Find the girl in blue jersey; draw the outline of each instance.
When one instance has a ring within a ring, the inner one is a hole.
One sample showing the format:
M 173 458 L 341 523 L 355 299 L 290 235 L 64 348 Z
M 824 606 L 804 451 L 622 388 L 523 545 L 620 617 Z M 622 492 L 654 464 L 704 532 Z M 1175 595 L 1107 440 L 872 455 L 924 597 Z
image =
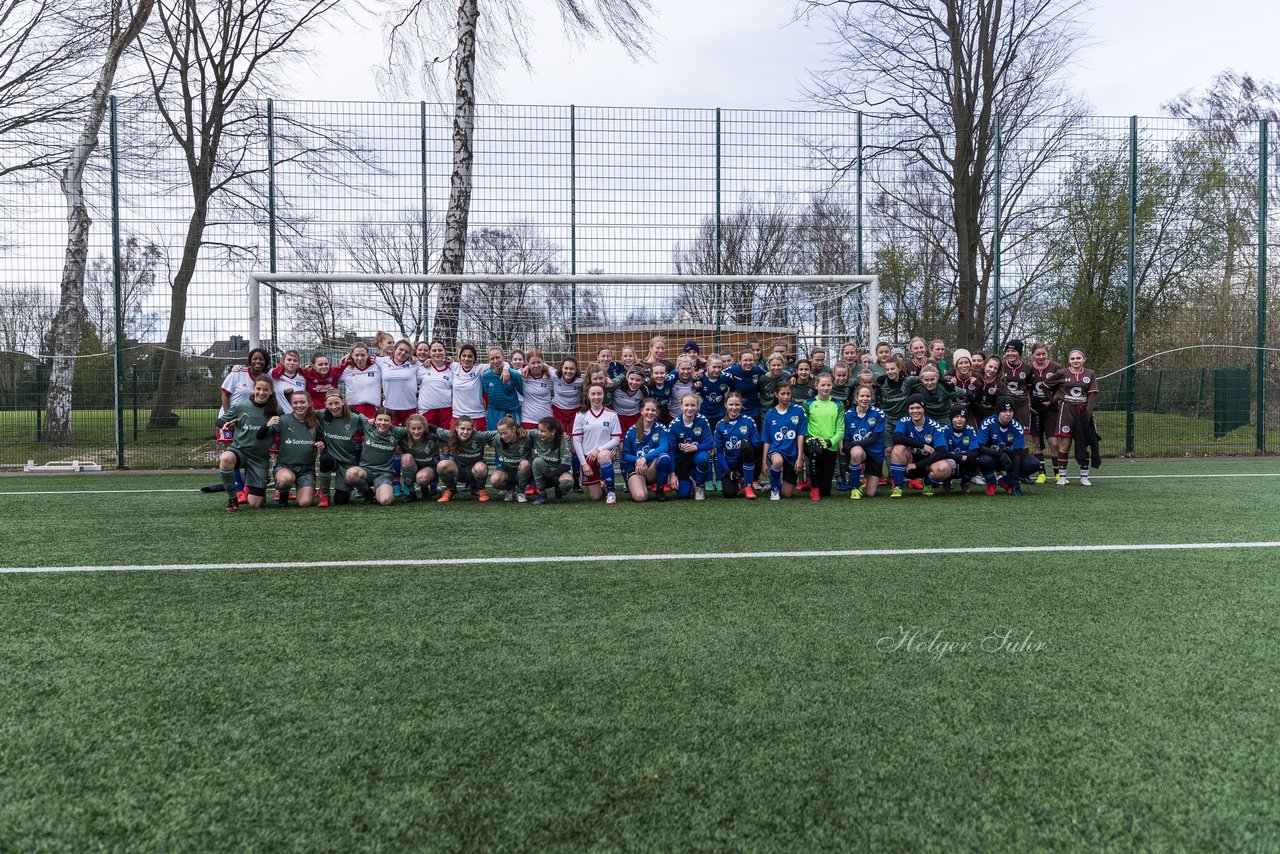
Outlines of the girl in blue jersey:
M 951 474 L 946 483 L 946 488 L 950 490 L 950 482 L 958 476 L 961 481 L 961 490 L 967 494 L 971 482 L 975 481 L 980 485 L 986 484 L 978 473 L 979 465 L 979 443 L 977 432 L 967 424 L 967 406 L 962 403 L 955 403 L 950 412 L 950 425 L 944 432 L 950 457 Z
M 687 393 L 680 401 L 680 413 L 672 422 L 669 429 L 671 446 L 673 451 L 679 498 L 688 498 L 691 492 L 696 501 L 705 501 L 705 485 L 711 474 L 711 452 L 714 446 L 714 438 L 710 425 L 699 413 L 701 401 L 695 393 Z
M 874 392 L 871 386 L 861 385 L 854 390 L 854 402 L 852 408 L 845 413 L 845 430 L 843 444 L 848 460 L 848 473 L 852 500 L 875 496 L 883 472 L 884 461 L 883 452 L 887 418 L 884 411 L 873 405 Z M 866 487 L 860 485 L 865 474 Z
M 624 481 L 633 501 L 640 502 L 647 500 L 650 484 L 654 488 L 656 500 L 661 502 L 666 500 L 667 481 L 673 470 L 673 462 L 670 452 L 668 431 L 660 422 L 657 402 L 651 398 L 646 398 L 642 405 L 639 419 L 629 428 L 623 441 L 622 454 Z
M 739 363 L 725 368 L 724 375 L 730 378 L 733 390 L 742 396 L 742 412 L 749 417 L 757 420 L 760 415 L 760 403 L 757 382 L 767 372 L 757 364 L 755 352 L 749 349 L 742 352 Z
M 791 402 L 791 389 L 789 385 L 780 385 L 776 391 L 776 405 L 764 416 L 762 434 L 765 458 L 769 466 L 770 488 L 770 498 L 775 501 L 793 495 L 799 474 L 804 471 L 804 456 L 803 439 L 807 431 L 807 419 L 803 408 Z
M 736 497 L 740 492 L 748 499 L 755 500 L 754 484 L 756 472 L 756 456 L 759 443 L 759 436 L 755 421 L 742 413 L 742 396 L 737 392 L 730 392 L 725 399 L 725 417 L 719 421 L 714 430 L 716 455 L 715 462 L 721 485 L 721 490 L 726 498 Z
M 668 373 L 665 363 L 659 361 L 650 368 L 650 378 L 645 387 L 646 394 L 657 402 L 659 407 L 660 419 L 665 425 L 670 422 L 672 415 L 670 409 L 671 395 L 675 382 L 675 376 Z
M 923 478 L 922 493 L 925 497 L 934 495 L 932 487 L 940 485 L 951 474 L 943 427 L 926 415 L 923 395 L 911 395 L 907 402 L 907 416 L 900 419 L 895 426 L 892 438 L 893 446 L 890 468 L 890 474 L 893 486 L 890 498 L 902 498 L 902 483 L 906 477 Z

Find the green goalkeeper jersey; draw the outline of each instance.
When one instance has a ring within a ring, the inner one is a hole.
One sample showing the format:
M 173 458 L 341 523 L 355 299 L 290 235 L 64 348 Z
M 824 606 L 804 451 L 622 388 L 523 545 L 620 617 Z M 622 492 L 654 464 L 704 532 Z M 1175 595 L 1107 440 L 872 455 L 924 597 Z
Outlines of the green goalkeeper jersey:
M 813 399 L 806 407 L 808 429 L 806 434 L 810 437 L 826 440 L 829 448 L 837 448 L 844 434 L 844 407 L 832 400 Z

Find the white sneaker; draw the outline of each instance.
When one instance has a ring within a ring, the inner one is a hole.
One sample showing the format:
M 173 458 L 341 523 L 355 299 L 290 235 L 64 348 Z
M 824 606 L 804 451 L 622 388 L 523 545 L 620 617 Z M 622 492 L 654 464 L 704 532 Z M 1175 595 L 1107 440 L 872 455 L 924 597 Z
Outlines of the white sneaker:
M 511 502 L 515 501 L 515 497 L 514 493 L 510 490 L 506 490 L 503 494 L 503 498 L 504 502 Z
M 1086 474 L 1081 474 L 1079 478 L 1079 483 L 1081 486 L 1088 487 L 1092 485 L 1089 476 Z
M 694 499 L 697 501 L 704 501 L 706 496 L 705 495 L 705 488 L 702 486 L 696 486 L 694 493 Z
M 526 495 L 522 492 L 517 492 L 515 495 L 515 501 L 518 503 L 527 503 L 528 499 Z
M 781 500 L 781 494 L 779 490 L 774 490 L 770 489 L 770 500 L 775 501 Z
M 617 502 L 616 493 L 610 490 L 606 495 L 605 502 L 608 505 L 615 505 Z
M 988 484 L 983 476 L 979 474 L 974 476 L 969 483 L 970 486 L 984 487 Z
M 1056 481 L 1056 486 L 1063 486 L 1068 485 L 1069 481 L 1064 475 L 1059 475 Z

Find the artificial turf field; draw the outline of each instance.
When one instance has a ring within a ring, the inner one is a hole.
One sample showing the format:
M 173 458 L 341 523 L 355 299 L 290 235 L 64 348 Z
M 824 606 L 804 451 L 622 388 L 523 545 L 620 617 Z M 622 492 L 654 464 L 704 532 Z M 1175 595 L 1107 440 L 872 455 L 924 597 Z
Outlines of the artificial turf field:
M 6 567 L 213 565 L 213 569 L 0 573 L 0 850 L 545 849 L 816 849 L 924 850 L 1147 849 L 1278 851 L 1280 839 L 1280 545 L 1280 486 L 1280 460 L 1106 462 L 1091 488 L 1028 487 L 1025 498 L 964 496 L 735 502 L 548 506 L 460 503 L 222 513 L 222 498 L 194 492 L 210 474 L 0 478 L 0 562 Z M 1007 543 L 1040 546 L 1201 543 L 1256 544 L 1234 549 L 1021 552 Z M 758 557 L 764 551 L 993 547 L 972 553 Z M 545 556 L 637 556 L 566 563 Z M 640 555 L 688 553 L 684 559 L 640 560 Z M 298 564 L 285 568 L 236 568 L 247 563 Z

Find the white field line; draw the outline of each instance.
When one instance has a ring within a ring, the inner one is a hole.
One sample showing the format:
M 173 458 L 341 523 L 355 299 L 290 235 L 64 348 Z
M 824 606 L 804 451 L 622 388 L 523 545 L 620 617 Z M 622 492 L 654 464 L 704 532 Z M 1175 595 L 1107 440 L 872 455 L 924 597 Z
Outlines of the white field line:
M 931 548 L 688 553 L 613 555 L 505 556 L 420 559 L 386 559 L 303 562 L 215 563 L 25 567 L 0 567 L 0 574 L 70 573 L 83 572 L 259 570 L 328 568 L 468 566 L 475 565 L 571 564 L 669 561 L 822 558 L 900 557 L 917 556 L 1009 554 L 1010 548 L 1002 546 Z M 1016 549 L 1016 554 L 1039 553 L 1127 552 L 1257 549 L 1280 549 L 1280 540 L 1263 542 L 1108 544 L 1029 546 Z
M 122 494 L 199 493 L 199 486 L 180 489 L 129 489 L 18 491 L 0 491 L 0 497 L 8 496 L 86 495 L 99 494 Z M 1091 480 L 1145 479 L 1188 478 L 1194 479 L 1205 478 L 1247 478 L 1280 477 L 1280 472 L 1240 472 L 1242 473 L 1168 474 L 1128 475 L 1113 475 L 1091 474 Z M 1068 477 L 1073 481 L 1078 479 L 1078 474 L 1073 474 Z

